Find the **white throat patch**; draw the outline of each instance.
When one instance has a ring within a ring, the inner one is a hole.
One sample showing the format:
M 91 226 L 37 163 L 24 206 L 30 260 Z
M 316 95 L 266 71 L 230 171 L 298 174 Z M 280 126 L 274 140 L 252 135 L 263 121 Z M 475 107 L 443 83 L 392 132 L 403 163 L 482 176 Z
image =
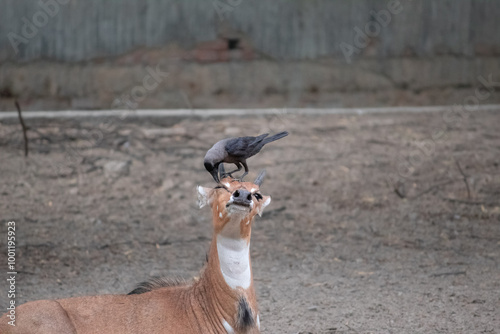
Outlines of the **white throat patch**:
M 218 234 L 217 239 L 217 248 L 221 271 L 224 278 L 229 287 L 233 289 L 240 287 L 247 290 L 251 283 L 251 271 L 249 253 L 250 243 L 243 239 L 238 239 L 228 238 Z
M 234 330 L 224 318 L 222 323 L 223 325 L 223 326 L 228 334 L 233 334 L 235 333 Z

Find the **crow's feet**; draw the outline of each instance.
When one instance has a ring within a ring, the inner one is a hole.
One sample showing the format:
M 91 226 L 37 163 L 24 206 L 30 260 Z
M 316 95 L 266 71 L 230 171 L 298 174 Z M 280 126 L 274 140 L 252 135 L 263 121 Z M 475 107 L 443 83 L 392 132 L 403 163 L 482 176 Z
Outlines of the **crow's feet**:
M 243 173 L 240 178 L 237 178 L 233 177 L 233 173 L 237 172 L 238 171 L 233 171 L 231 172 L 226 172 L 222 174 L 221 173 L 220 179 L 225 179 L 223 178 L 229 177 L 233 179 L 233 181 L 243 182 L 244 177 L 249 173 L 247 172 Z

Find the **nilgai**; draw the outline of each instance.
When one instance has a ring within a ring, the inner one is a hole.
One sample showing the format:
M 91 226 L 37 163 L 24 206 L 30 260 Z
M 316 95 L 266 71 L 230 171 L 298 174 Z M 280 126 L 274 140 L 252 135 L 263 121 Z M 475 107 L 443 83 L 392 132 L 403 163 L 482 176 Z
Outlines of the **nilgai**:
M 17 307 L 15 327 L 8 324 L 10 320 L 6 313 L 0 320 L 0 334 L 141 334 L 177 334 L 260 333 L 260 321 L 253 281 L 249 251 L 252 223 L 255 215 L 261 215 L 265 207 L 271 202 L 271 198 L 260 193 L 260 186 L 264 176 L 262 172 L 254 182 L 240 182 L 231 178 L 221 179 L 221 184 L 214 188 L 197 187 L 200 208 L 207 205 L 212 209 L 213 236 L 206 264 L 201 272 L 199 279 L 190 284 L 159 279 L 144 283 L 128 295 L 105 295 L 69 298 L 67 299 L 32 301 Z

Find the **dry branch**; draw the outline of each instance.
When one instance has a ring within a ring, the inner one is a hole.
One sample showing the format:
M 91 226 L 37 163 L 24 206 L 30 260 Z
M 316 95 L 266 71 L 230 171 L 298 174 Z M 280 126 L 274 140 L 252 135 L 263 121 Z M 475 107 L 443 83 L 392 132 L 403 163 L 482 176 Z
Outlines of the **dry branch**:
M 445 197 L 440 197 L 444 200 L 451 202 L 464 204 L 473 205 L 493 205 L 494 203 L 495 202 L 488 203 L 490 202 L 478 201 L 470 201 L 457 199 L 453 198 Z
M 453 180 L 448 180 L 434 185 L 421 192 L 410 198 L 412 200 L 417 198 L 434 190 L 442 186 L 449 184 L 453 182 Z
M 449 276 L 462 275 L 466 275 L 466 271 L 457 271 L 456 272 L 452 272 L 436 273 L 429 276 L 433 277 Z
M 463 180 L 465 184 L 467 189 L 468 198 L 470 201 L 471 197 L 471 194 L 467 179 L 467 176 L 463 171 L 458 161 L 456 159 L 455 161 L 459 171 L 463 178 Z
M 17 100 L 16 99 L 15 104 L 17 109 L 19 120 L 21 124 L 23 132 L 24 139 L 24 143 L 25 155 L 27 158 L 29 149 L 28 146 L 27 128 L 26 126 L 23 119 L 21 109 L 19 104 Z
M 406 192 L 404 186 L 404 184 L 399 184 L 398 182 L 398 186 L 394 188 L 394 192 L 402 199 L 407 198 L 410 200 L 413 200 L 418 198 L 442 186 L 447 185 L 453 182 L 453 180 L 446 180 L 446 181 L 433 185 L 430 187 L 420 192 L 413 196 L 409 197 L 406 196 Z
M 398 181 L 396 187 L 394 188 L 394 192 L 402 199 L 406 198 L 406 190 L 404 182 Z

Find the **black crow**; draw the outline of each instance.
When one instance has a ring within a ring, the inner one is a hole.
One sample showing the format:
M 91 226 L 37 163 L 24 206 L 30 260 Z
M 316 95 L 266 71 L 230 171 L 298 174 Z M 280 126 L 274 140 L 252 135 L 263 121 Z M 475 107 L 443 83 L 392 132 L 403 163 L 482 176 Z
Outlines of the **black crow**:
M 241 170 L 242 166 L 245 168 L 245 173 L 241 176 L 241 180 L 247 175 L 249 170 L 245 160 L 260 152 L 261 148 L 266 144 L 284 137 L 289 134 L 286 130 L 275 135 L 268 137 L 269 134 L 265 134 L 255 137 L 241 137 L 224 139 L 214 144 L 212 148 L 208 150 L 204 159 L 204 166 L 218 184 L 220 182 L 219 177 L 219 165 L 222 163 L 233 163 L 237 166 L 236 170 L 226 173 L 225 175 L 233 176 L 232 174 Z

